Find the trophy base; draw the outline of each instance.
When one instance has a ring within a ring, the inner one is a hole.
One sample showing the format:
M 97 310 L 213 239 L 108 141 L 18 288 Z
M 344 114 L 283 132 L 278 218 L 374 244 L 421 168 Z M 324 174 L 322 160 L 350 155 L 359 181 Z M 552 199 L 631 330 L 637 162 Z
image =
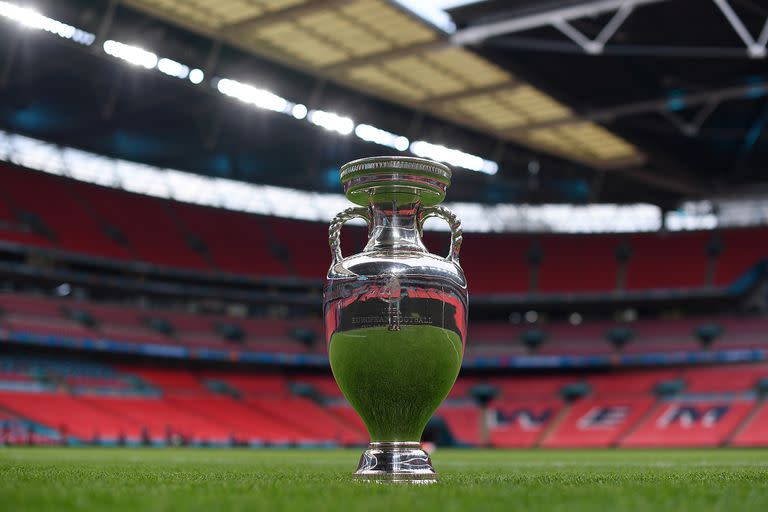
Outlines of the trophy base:
M 362 455 L 357 470 L 353 475 L 356 480 L 366 482 L 387 483 L 418 484 L 425 485 L 438 483 L 438 475 L 433 468 L 429 455 L 423 450 L 418 442 L 372 442 Z

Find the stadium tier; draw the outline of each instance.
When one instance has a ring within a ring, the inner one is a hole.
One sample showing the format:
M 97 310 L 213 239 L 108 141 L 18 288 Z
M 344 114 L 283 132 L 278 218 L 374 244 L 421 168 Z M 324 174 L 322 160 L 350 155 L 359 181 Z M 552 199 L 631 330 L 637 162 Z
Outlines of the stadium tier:
M 84 363 L 69 359 L 22 356 L 0 356 L 0 423 L 5 443 L 39 443 L 273 445 L 361 445 L 368 439 L 360 419 L 343 399 L 330 376 L 287 373 L 250 373 L 197 371 L 138 366 L 113 366 L 103 363 Z M 472 446 L 488 445 L 502 448 L 539 447 L 591 447 L 720 446 L 768 446 L 765 433 L 766 411 L 761 379 L 768 379 L 768 365 L 737 366 L 692 368 L 659 373 L 639 371 L 548 377 L 460 377 L 456 392 L 439 408 L 432 423 L 443 429 L 454 443 Z M 494 386 L 500 393 L 483 410 L 469 397 L 472 386 L 480 382 Z M 685 383 L 678 393 L 667 395 L 653 391 L 672 378 Z M 578 398 L 564 392 L 574 384 L 587 385 L 590 391 Z M 704 380 L 715 384 L 702 391 L 696 384 Z M 482 419 L 487 419 L 487 434 L 483 434 Z M 304 384 L 303 392 L 296 391 L 298 383 Z M 710 379 L 712 372 L 718 372 L 718 380 Z
M 322 356 L 325 352 L 320 320 L 306 319 L 288 319 L 192 313 L 169 309 L 152 308 L 14 293 L 0 293 L 0 338 L 13 342 L 53 345 L 65 343 L 78 348 L 155 353 L 173 357 L 205 357 L 209 350 L 227 354 L 249 353 Z M 684 353 L 707 354 L 714 350 L 763 350 L 767 345 L 762 335 L 768 330 L 768 318 L 760 316 L 723 315 L 666 320 L 659 319 L 620 323 L 597 321 L 574 325 L 564 322 L 525 324 L 478 322 L 472 325 L 466 350 L 467 361 L 500 360 L 511 357 L 544 356 L 610 356 L 618 354 L 629 356 Z M 703 345 L 697 334 L 698 327 L 716 324 L 720 330 L 716 340 Z M 618 348 L 611 342 L 611 330 L 631 328 L 632 338 Z M 526 344 L 526 338 L 532 331 L 544 336 L 539 344 Z
M 289 278 L 318 282 L 325 277 L 330 259 L 326 224 L 258 216 L 148 197 L 0 164 L 0 241 L 108 259 L 114 262 L 136 262 L 206 274 L 224 273 L 266 278 Z M 539 293 L 608 293 L 620 290 L 631 292 L 654 290 L 694 290 L 730 287 L 768 256 L 768 229 L 754 228 L 707 232 L 618 235 L 519 235 L 467 233 L 461 259 L 475 295 Z M 447 245 L 446 234 L 426 233 L 426 244 L 440 254 Z M 344 238 L 345 245 L 362 245 L 362 230 L 349 229 L 356 233 Z
M 12 339 L 14 335 L 29 335 L 42 337 L 81 340 L 100 340 L 141 345 L 176 346 L 191 349 L 201 348 L 230 350 L 246 348 L 261 352 L 298 353 L 313 350 L 295 336 L 297 331 L 314 333 L 319 340 L 321 326 L 318 321 L 241 318 L 219 315 L 205 315 L 113 305 L 96 304 L 87 302 L 12 294 L 0 294 L 0 328 L 5 329 Z

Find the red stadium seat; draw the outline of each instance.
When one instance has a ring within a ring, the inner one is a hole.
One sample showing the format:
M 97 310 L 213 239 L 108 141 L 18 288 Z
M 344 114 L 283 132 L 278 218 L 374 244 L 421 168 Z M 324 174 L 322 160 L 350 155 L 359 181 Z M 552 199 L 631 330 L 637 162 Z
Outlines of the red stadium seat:
M 280 375 L 260 375 L 240 374 L 228 372 L 221 372 L 213 374 L 207 374 L 208 378 L 221 380 L 245 396 L 261 396 L 282 397 L 287 395 L 289 390 L 287 385 L 286 378 Z
M 361 433 L 367 436 L 367 430 L 362 420 L 355 410 L 348 403 L 338 403 L 327 406 L 328 411 L 333 414 L 336 418 L 348 427 Z
M 335 416 L 308 399 L 296 397 L 280 398 L 271 397 L 269 398 L 247 398 L 242 402 L 267 416 L 278 419 L 285 425 L 305 432 L 307 441 L 335 440 L 341 444 L 359 444 L 368 440 L 365 435 L 357 429 L 340 420 Z
M 618 265 L 614 254 L 620 242 L 618 236 L 598 235 L 590 235 L 586 244 L 583 235 L 549 235 L 540 237 L 540 245 L 542 253 L 539 275 L 539 291 L 545 293 L 560 292 L 565 290 L 575 292 L 609 292 L 616 289 Z
M 296 443 L 308 440 L 317 440 L 309 429 L 291 425 L 279 419 L 259 411 L 243 402 L 236 401 L 230 398 L 221 397 L 177 396 L 167 400 L 174 406 L 215 423 L 223 426 L 237 439 L 250 442 L 257 441 L 275 443 Z M 322 439 L 333 439 L 336 432 L 328 432 Z
M 461 253 L 461 265 L 467 271 L 468 287 L 476 294 L 524 293 L 529 290 L 529 281 L 526 254 L 529 243 L 526 237 L 511 235 L 485 235 L 465 233 Z
M 109 258 L 126 259 L 131 257 L 130 252 L 109 238 L 100 227 L 98 217 L 94 215 L 87 204 L 80 199 L 74 191 L 85 186 L 79 182 L 42 173 L 17 168 L 4 164 L 0 164 L 0 178 L 5 194 L 12 198 L 15 207 L 35 213 L 53 233 L 55 239 L 49 244 L 56 248 Z
M 601 397 L 626 397 L 647 396 L 652 394 L 657 383 L 678 378 L 681 374 L 676 370 L 659 369 L 661 370 L 619 371 L 611 372 L 610 374 L 590 376 L 587 380 L 594 395 Z
M 130 438 L 138 439 L 141 429 L 141 424 L 131 419 L 122 417 L 103 410 L 84 401 L 65 394 L 53 393 L 22 393 L 0 392 L 0 405 L 21 416 L 51 428 L 65 431 L 69 435 L 74 436 L 84 441 L 90 441 L 96 438 L 103 440 L 116 440 L 123 436 Z
M 77 183 L 77 195 L 88 203 L 102 221 L 119 229 L 128 242 L 138 258 L 144 261 L 160 265 L 205 270 L 212 269 L 202 256 L 191 249 L 187 242 L 185 228 L 172 215 L 168 201 L 92 185 Z
M 722 252 L 718 258 L 714 281 L 716 285 L 725 286 L 732 284 L 743 275 L 759 261 L 768 258 L 768 245 L 764 229 L 758 228 L 723 230 L 721 234 L 722 240 Z
M 272 253 L 265 229 L 267 222 L 266 218 L 247 214 L 178 203 L 173 203 L 171 206 L 178 216 L 205 245 L 213 262 L 219 270 L 230 273 L 261 276 L 289 276 L 288 267 Z
M 101 397 L 87 397 L 82 400 L 93 407 L 97 407 L 113 418 L 120 418 L 126 422 L 138 426 L 139 437 L 145 429 L 153 441 L 165 440 L 169 434 L 182 436 L 189 442 L 225 443 L 229 441 L 233 433 L 233 426 L 201 416 L 193 412 L 186 411 L 169 400 L 161 398 Z
M 706 232 L 693 232 L 689 233 L 639 234 L 630 236 L 630 244 L 632 248 L 632 255 L 627 265 L 626 289 L 631 290 L 686 288 L 699 288 L 705 285 L 707 264 L 706 249 L 710 234 Z
M 690 368 L 683 373 L 687 392 L 708 393 L 753 391 L 759 379 L 768 378 L 768 365 L 741 365 L 734 367 Z
M 435 415 L 443 419 L 447 425 L 456 441 L 466 444 L 477 445 L 481 445 L 480 430 L 480 409 L 472 405 L 453 405 L 446 403 L 439 408 Z
M 747 420 L 742 429 L 739 430 L 733 438 L 730 444 L 734 446 L 750 447 L 751 446 L 768 446 L 768 402 L 764 402 L 757 404 L 755 409 Z

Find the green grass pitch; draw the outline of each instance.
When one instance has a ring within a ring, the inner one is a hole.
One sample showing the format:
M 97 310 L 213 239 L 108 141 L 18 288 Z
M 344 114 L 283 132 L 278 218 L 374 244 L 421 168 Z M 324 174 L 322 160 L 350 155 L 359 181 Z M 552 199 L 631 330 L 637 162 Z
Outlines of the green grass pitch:
M 0 510 L 5 511 L 194 511 L 356 511 L 415 512 L 472 510 L 527 511 L 671 511 L 675 512 L 720 510 L 729 512 L 768 511 L 768 450 L 584 451 L 486 451 L 438 449 L 432 459 L 443 480 L 430 488 L 355 483 L 349 478 L 361 450 L 285 450 L 37 448 L 0 448 Z

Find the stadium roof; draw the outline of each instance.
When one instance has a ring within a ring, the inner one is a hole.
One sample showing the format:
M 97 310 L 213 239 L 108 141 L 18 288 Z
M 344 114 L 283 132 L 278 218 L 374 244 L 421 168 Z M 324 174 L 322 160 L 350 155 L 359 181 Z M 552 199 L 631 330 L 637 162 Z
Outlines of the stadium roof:
M 652 203 L 671 210 L 686 200 L 736 194 L 761 182 L 766 159 L 767 84 L 764 69 L 767 9 L 749 0 L 626 0 L 564 1 L 498 0 L 414 2 L 409 0 L 248 1 L 104 0 L 38 0 L 34 5 L 47 21 L 16 10 L 20 3 L 0 1 L 0 24 L 10 20 L 60 37 L 39 36 L 28 30 L 0 30 L 0 123 L 5 130 L 126 160 L 244 181 L 327 192 L 338 191 L 337 168 L 344 161 L 374 154 L 408 152 L 443 160 L 458 168 L 449 198 L 454 201 L 496 203 Z
M 449 34 L 406 12 L 397 4 L 383 0 L 346 0 L 324 1 L 290 0 L 262 0 L 244 3 L 240 0 L 201 1 L 171 0 L 127 0 L 128 4 L 254 52 L 413 108 L 426 110 L 436 115 L 479 130 L 502 140 L 508 140 L 598 167 L 620 167 L 639 163 L 644 159 L 636 147 L 593 122 L 581 118 L 570 108 L 519 77 L 470 50 L 452 43 Z M 557 121 L 556 127 L 543 124 Z

